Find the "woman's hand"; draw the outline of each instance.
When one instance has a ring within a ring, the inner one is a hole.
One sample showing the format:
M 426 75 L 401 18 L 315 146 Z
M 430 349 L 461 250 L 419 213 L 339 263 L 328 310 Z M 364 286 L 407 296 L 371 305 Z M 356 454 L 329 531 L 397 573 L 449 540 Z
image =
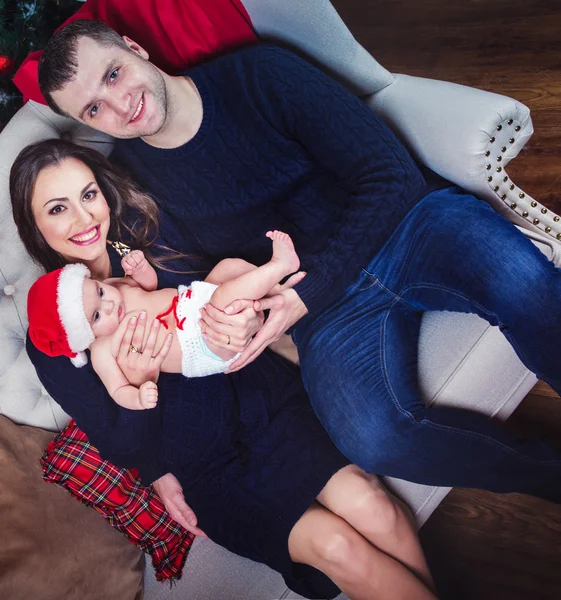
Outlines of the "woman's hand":
M 225 350 L 239 352 L 243 351 L 253 336 L 261 327 L 265 318 L 262 311 L 256 312 L 253 307 L 253 300 L 237 300 L 230 305 L 231 311 L 226 313 L 209 304 L 201 310 L 201 319 L 200 323 L 203 336 L 214 345 Z
M 131 317 L 121 340 L 116 360 L 124 375 L 133 386 L 138 387 L 148 381 L 157 382 L 162 364 L 170 350 L 173 337 L 171 333 L 167 335 L 159 349 L 155 349 L 160 323 L 155 319 L 151 326 L 146 343 L 143 347 L 146 325 L 146 312 L 142 311 L 138 317 Z
M 153 482 L 153 486 L 166 508 L 171 517 L 183 527 L 195 535 L 204 537 L 208 537 L 201 529 L 197 527 L 197 518 L 194 512 L 185 501 L 181 485 L 175 476 L 168 472 L 157 480 Z

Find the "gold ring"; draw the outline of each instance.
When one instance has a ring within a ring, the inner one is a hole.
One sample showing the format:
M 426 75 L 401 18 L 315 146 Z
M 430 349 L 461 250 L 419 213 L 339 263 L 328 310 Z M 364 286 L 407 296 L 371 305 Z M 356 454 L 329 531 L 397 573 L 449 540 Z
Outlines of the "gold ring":
M 137 353 L 141 354 L 140 350 L 132 344 L 130 344 L 129 348 L 129 352 L 132 353 Z
M 231 340 L 230 335 L 227 335 L 228 338 L 227 345 L 230 345 Z

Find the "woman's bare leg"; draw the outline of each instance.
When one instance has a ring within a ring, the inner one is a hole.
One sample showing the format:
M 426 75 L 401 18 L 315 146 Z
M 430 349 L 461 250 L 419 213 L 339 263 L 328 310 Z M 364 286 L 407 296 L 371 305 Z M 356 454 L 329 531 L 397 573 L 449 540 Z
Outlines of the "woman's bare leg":
M 432 590 L 436 589 L 418 538 L 416 526 L 413 517 L 405 504 L 386 489 L 378 477 L 368 474 L 355 465 L 349 465 L 336 473 L 329 481 L 318 497 L 318 502 L 345 520 L 378 549 L 401 563 L 414 573 Z
M 322 571 L 352 600 L 435 600 L 436 596 L 414 574 L 398 561 L 373 546 L 343 519 L 315 502 L 294 526 L 289 537 L 289 551 L 293 561 L 310 565 Z

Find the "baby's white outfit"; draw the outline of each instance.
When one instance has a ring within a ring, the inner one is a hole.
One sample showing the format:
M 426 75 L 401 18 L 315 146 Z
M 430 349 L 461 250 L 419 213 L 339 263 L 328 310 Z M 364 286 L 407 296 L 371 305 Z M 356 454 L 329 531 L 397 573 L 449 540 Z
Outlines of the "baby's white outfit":
M 176 310 L 177 316 L 177 323 L 176 330 L 182 353 L 182 374 L 190 378 L 206 376 L 225 372 L 231 363 L 238 357 L 239 353 L 230 360 L 224 360 L 214 354 L 206 345 L 199 323 L 201 309 L 209 302 L 214 290 L 219 286 L 203 281 L 193 281 L 190 286 L 179 285 L 178 290 L 178 298 Z

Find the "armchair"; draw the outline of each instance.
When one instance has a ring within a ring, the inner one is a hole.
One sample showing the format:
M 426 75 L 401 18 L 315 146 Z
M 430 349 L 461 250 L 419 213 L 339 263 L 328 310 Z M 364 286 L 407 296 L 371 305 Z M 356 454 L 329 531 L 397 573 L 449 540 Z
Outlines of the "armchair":
M 513 99 L 458 85 L 388 72 L 357 43 L 328 0 L 242 0 L 259 37 L 294 49 L 344 83 L 389 123 L 419 162 L 486 201 L 523 230 L 552 261 L 561 265 L 561 224 L 559 217 L 533 200 L 512 182 L 504 169 L 526 143 L 533 131 L 528 108 Z M 26 296 L 30 285 L 40 273 L 23 249 L 10 215 L 7 177 L 14 158 L 25 145 L 52 137 L 66 137 L 110 153 L 111 139 L 53 113 L 48 107 L 29 101 L 12 119 L 0 136 L 0 289 L 0 331 L 3 361 L 0 371 L 0 412 L 17 422 L 57 430 L 64 426 L 68 418 L 41 386 L 25 354 Z M 425 400 L 474 410 L 505 420 L 536 382 L 535 376 L 523 366 L 501 333 L 474 315 L 447 313 L 427 313 L 423 320 L 420 341 L 419 377 Z M 267 568 L 233 556 L 206 540 L 197 542 L 188 561 L 184 579 L 171 591 L 156 584 L 152 573 L 146 579 L 146 598 L 242 599 L 293 598 L 280 579 Z M 388 485 L 408 503 L 421 526 L 448 492 L 449 488 L 428 487 L 397 480 L 387 480 Z

